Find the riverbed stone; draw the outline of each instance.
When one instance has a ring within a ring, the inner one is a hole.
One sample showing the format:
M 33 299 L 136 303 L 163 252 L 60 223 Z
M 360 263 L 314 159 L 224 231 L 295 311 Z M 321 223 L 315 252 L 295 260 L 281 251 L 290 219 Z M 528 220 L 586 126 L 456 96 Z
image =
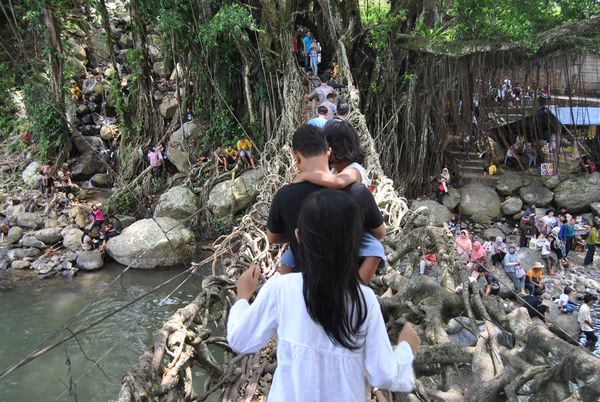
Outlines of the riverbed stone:
M 449 186 L 448 190 L 448 194 L 444 195 L 442 200 L 443 204 L 447 209 L 451 211 L 453 210 L 459 205 L 460 201 L 460 191 L 455 188 Z
M 199 126 L 192 122 L 186 122 L 179 129 L 172 134 L 166 148 L 167 155 L 169 159 L 177 168 L 181 173 L 188 173 L 192 165 L 193 155 L 191 155 L 189 151 L 193 151 L 195 149 L 202 134 L 202 131 Z
M 16 226 L 12 226 L 9 230 L 6 236 L 5 241 L 10 244 L 12 244 L 16 243 L 20 240 L 22 236 L 24 231 L 22 227 Z
M 70 250 L 76 251 L 81 250 L 81 239 L 83 232 L 78 228 L 70 226 L 62 230 L 61 234 L 63 238 L 63 246 Z
M 499 218 L 501 214 L 501 208 L 500 199 L 497 193 L 490 187 L 477 183 L 471 183 L 461 189 L 461 198 L 459 208 L 460 212 L 476 223 L 487 224 L 493 219 Z
M 553 189 L 561 183 L 560 178 L 557 174 L 553 176 L 544 176 L 542 179 L 542 184 L 549 189 Z
M 17 225 L 26 228 L 36 229 L 42 226 L 44 221 L 43 216 L 39 213 L 23 212 L 16 216 Z
M 262 172 L 260 169 L 253 169 L 245 172 L 232 181 L 227 181 L 221 182 L 215 185 L 210 192 L 207 205 L 211 212 L 218 217 L 224 217 L 230 214 L 235 214 L 249 206 L 258 194 Z
M 31 262 L 30 262 L 26 260 L 14 260 L 11 265 L 11 269 L 16 270 L 27 269 L 31 266 Z
M 196 249 L 196 243 L 194 233 L 176 220 L 168 217 L 157 218 L 140 220 L 123 230 L 121 234 L 110 239 L 107 244 L 107 253 L 115 260 L 121 264 L 139 268 L 151 269 L 160 266 L 171 266 L 181 264 L 191 259 Z
M 537 206 L 545 206 L 549 205 L 552 201 L 554 197 L 553 192 L 544 186 L 540 183 L 535 182 L 519 189 L 519 194 L 522 200 L 527 204 L 533 203 Z
M 179 103 L 175 95 L 170 93 L 169 95 L 165 96 L 159 106 L 159 111 L 163 118 L 167 119 L 171 119 L 174 115 L 177 110 Z
M 502 202 L 501 207 L 503 215 L 511 216 L 521 211 L 523 206 L 523 202 L 520 197 L 512 196 L 507 198 Z
M 505 235 L 501 229 L 497 228 L 487 228 L 483 233 L 483 240 L 488 241 L 486 240 L 494 239 L 494 240 L 498 237 L 503 237 L 504 239 Z
M 39 187 L 39 182 L 40 176 L 39 172 L 42 166 L 38 161 L 33 161 L 26 167 L 22 173 L 22 178 L 25 184 L 29 187 Z
M 76 263 L 78 268 L 84 271 L 91 271 L 96 270 L 102 267 L 104 263 L 103 259 L 102 254 L 99 250 L 94 250 L 90 251 L 84 251 L 80 252 L 77 256 Z
M 24 236 L 20 244 L 24 247 L 31 247 L 39 249 L 42 249 L 46 247 L 45 243 L 39 240 L 32 236 Z
M 93 150 L 88 150 L 81 155 L 78 161 L 75 165 L 72 170 L 74 180 L 86 180 L 91 178 L 95 174 L 106 168 L 97 153 L 92 151 Z
M 198 197 L 188 187 L 182 186 L 175 186 L 170 189 L 161 195 L 154 212 L 154 217 L 168 217 L 179 220 L 186 219 L 196 212 L 198 208 Z
M 84 153 L 91 150 L 95 151 L 99 153 L 105 149 L 104 143 L 100 137 L 90 136 L 85 137 L 81 135 L 77 135 L 73 137 L 73 142 L 76 148 L 79 153 Z
M 512 194 L 516 192 L 523 184 L 523 178 L 521 174 L 514 172 L 509 172 L 504 173 L 498 176 L 498 180 L 496 186 L 496 190 L 500 195 L 507 196 Z
M 8 254 L 8 258 L 12 261 L 19 260 L 27 258 L 31 258 L 39 256 L 41 253 L 40 249 L 34 248 L 16 248 L 18 249 L 13 249 L 9 250 Z
M 54 227 L 49 227 L 39 230 L 34 234 L 35 238 L 41 241 L 47 245 L 52 245 L 58 243 L 63 240 L 61 235 L 62 227 L 58 226 L 52 226 Z
M 443 205 L 433 200 L 422 200 L 413 202 L 411 208 L 414 211 L 422 207 L 428 208 L 428 214 L 430 219 L 430 223 L 436 226 L 442 226 L 450 221 L 452 217 L 452 213 Z
M 93 185 L 99 187 L 109 187 L 111 183 L 111 179 L 109 175 L 105 173 L 98 173 L 94 175 L 93 175 L 90 180 Z
M 8 249 L 4 248 L 0 248 L 0 271 L 8 269 L 11 265 L 11 260 L 8 255 L 9 251 Z
M 595 172 L 588 176 L 584 176 L 573 179 L 569 179 L 562 182 L 554 189 L 554 202 L 559 207 L 566 207 L 571 213 L 579 213 L 589 209 L 591 204 L 600 201 L 600 172 Z

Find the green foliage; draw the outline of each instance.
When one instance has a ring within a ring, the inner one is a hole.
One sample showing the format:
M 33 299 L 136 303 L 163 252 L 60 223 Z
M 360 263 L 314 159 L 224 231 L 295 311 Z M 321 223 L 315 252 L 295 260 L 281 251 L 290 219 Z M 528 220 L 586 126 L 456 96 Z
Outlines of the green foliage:
M 133 213 L 136 209 L 138 203 L 135 196 L 132 192 L 128 192 L 121 194 L 116 197 L 112 197 L 105 201 L 102 206 L 105 211 L 114 214 L 128 214 Z
M 248 9 L 238 4 L 224 5 L 212 19 L 205 24 L 201 30 L 199 39 L 208 47 L 217 47 L 222 45 L 220 38 L 225 37 L 243 42 L 247 42 L 248 38 L 246 34 L 246 30 L 255 31 L 259 31 Z
M 212 233 L 211 237 L 216 238 L 223 235 L 229 234 L 233 228 L 234 225 L 230 218 L 227 217 L 223 218 L 214 218 L 210 220 L 210 229 Z
M 114 108 L 119 118 L 118 121 L 120 131 L 122 134 L 124 139 L 127 140 L 131 134 L 129 128 L 125 123 L 127 114 L 131 112 L 131 105 L 127 101 L 125 96 L 121 90 L 121 84 L 119 79 L 115 74 L 109 78 L 110 89 L 107 95 L 107 103 Z
M 390 5 L 389 1 L 385 0 L 360 0 L 359 5 L 361 20 L 364 25 L 376 25 L 386 17 L 390 10 Z
M 48 94 L 48 88 L 40 82 L 32 82 L 25 85 L 24 90 L 24 102 L 33 139 L 37 142 L 38 148 L 38 158 L 44 161 L 49 160 L 55 150 L 59 148 L 63 145 L 63 137 L 65 129 L 61 114 L 56 110 Z
M 225 109 L 217 109 L 213 115 L 210 127 L 203 133 L 202 143 L 207 145 L 220 144 L 226 145 L 230 143 L 235 146 L 233 138 L 238 134 L 239 129 L 237 124 L 234 120 L 229 111 Z
M 371 27 L 367 41 L 370 47 L 376 50 L 382 50 L 389 47 L 391 37 L 396 31 L 398 26 L 401 22 L 406 20 L 406 14 L 402 12 L 397 14 L 387 14 L 380 16 L 378 23 L 377 23 Z

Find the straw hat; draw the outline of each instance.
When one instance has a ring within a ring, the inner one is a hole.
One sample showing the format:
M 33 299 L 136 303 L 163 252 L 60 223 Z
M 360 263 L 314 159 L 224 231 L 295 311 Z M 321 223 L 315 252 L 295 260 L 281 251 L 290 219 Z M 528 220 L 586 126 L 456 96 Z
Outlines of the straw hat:
M 540 262 L 535 262 L 532 267 L 532 269 L 543 269 L 544 267 L 544 265 Z

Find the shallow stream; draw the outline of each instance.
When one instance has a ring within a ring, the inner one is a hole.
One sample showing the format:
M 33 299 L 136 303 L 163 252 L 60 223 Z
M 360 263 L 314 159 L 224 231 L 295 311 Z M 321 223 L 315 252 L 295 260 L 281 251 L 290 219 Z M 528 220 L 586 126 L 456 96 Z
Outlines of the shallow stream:
M 106 401 L 117 397 L 122 375 L 135 364 L 142 353 L 151 342 L 154 331 L 177 309 L 185 305 L 196 296 L 201 285 L 201 277 L 194 277 L 164 301 L 163 300 L 182 280 L 177 280 L 145 298 L 78 337 L 79 344 L 72 340 L 11 373 L 8 377 L 0 381 L 0 402 L 38 401 Z M 102 270 L 92 273 L 81 273 L 71 281 L 60 278 L 45 280 L 30 277 L 19 280 L 15 275 L 0 277 L 0 370 L 3 370 L 24 356 L 56 331 L 66 321 L 78 312 L 100 292 L 108 287 L 109 282 L 122 271 L 123 267 L 117 264 L 107 264 Z M 167 279 L 181 272 L 183 268 L 155 270 L 129 270 L 121 280 L 114 283 L 103 297 L 93 303 L 85 314 L 70 329 L 74 330 L 131 300 Z M 73 394 L 69 395 L 68 386 L 71 378 Z M 102 371 L 91 360 L 98 361 Z M 68 357 L 71 367 L 66 363 Z

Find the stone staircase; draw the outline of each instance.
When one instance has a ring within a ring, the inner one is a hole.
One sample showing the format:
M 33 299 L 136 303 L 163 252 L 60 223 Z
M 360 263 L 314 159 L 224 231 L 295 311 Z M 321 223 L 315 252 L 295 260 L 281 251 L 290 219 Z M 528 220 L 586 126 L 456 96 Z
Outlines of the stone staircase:
M 450 141 L 445 151 L 448 158 L 454 161 L 454 165 L 456 169 L 455 174 L 457 174 L 459 183 L 463 186 L 472 183 L 479 183 L 487 185 L 494 188 L 498 180 L 497 176 L 484 175 L 484 164 L 483 160 L 479 158 L 479 152 L 471 145 L 469 155 L 465 155 L 462 148 L 462 141 L 460 136 L 451 136 Z

